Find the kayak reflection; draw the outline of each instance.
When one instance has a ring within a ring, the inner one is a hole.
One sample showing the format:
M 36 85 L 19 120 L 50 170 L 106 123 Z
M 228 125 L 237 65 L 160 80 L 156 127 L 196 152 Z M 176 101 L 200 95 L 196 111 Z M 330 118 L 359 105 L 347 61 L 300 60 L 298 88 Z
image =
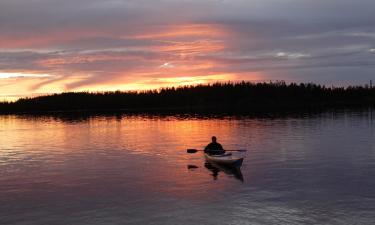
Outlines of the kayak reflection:
M 244 180 L 240 167 L 234 167 L 218 165 L 217 164 L 206 161 L 204 164 L 204 167 L 210 171 L 212 176 L 214 180 L 217 180 L 221 172 L 222 173 L 228 175 L 229 177 L 233 177 L 241 181 L 242 182 L 244 182 Z M 199 168 L 198 166 L 189 164 L 190 165 L 187 165 L 188 170 L 195 170 Z
M 242 173 L 240 169 L 240 167 L 236 167 L 226 166 L 220 165 L 206 161 L 204 165 L 208 170 L 212 172 L 213 179 L 216 180 L 217 180 L 220 172 L 221 172 L 237 179 L 241 181 L 242 182 L 244 181 Z
M 189 170 L 193 170 L 199 168 L 198 166 L 189 164 L 187 167 Z

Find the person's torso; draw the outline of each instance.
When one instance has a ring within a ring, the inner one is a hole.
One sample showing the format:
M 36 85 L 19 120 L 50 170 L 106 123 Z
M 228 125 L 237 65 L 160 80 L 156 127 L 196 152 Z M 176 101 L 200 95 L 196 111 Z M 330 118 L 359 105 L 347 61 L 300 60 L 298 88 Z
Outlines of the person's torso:
M 208 150 L 222 150 L 223 149 L 221 145 L 222 144 L 216 143 L 210 143 L 207 147 Z

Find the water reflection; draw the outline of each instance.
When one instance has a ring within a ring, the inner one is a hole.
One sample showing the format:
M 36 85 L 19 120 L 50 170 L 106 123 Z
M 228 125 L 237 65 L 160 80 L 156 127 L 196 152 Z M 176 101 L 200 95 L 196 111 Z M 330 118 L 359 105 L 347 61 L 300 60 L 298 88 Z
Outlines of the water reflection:
M 232 176 L 237 179 L 243 182 L 244 180 L 241 170 L 239 167 L 235 167 L 221 166 L 217 164 L 211 163 L 206 161 L 204 165 L 208 170 L 212 172 L 212 174 L 211 174 L 214 180 L 217 180 L 219 176 L 219 173 L 223 173 L 227 175 Z
M 169 115 L 157 116 L 116 114 L 79 116 L 71 115 L 0 116 L 0 224 L 62 224 L 109 224 L 234 224 L 349 224 L 353 221 L 363 224 L 371 224 L 374 220 L 375 200 L 375 130 L 371 112 L 326 112 L 322 114 L 260 117 L 244 116 L 205 117 Z M 217 135 L 226 149 L 249 148 L 241 172 L 206 163 L 202 154 L 187 154 L 185 148 L 203 148 L 213 135 Z M 218 211 L 227 213 L 217 215 Z
M 238 167 L 233 167 L 223 166 L 206 161 L 205 163 L 204 161 L 204 166 L 210 174 L 212 176 L 213 180 L 218 180 L 219 176 L 221 173 L 226 175 L 229 177 L 233 177 L 241 181 L 242 182 L 244 182 L 244 179 L 240 168 Z M 190 164 L 186 166 L 188 170 L 193 171 L 199 169 L 199 167 L 195 165 Z

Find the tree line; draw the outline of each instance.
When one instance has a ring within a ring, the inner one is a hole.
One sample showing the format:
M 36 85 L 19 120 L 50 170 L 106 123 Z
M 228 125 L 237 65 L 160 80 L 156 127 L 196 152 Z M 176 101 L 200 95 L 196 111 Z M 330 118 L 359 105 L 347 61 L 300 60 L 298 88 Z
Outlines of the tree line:
M 0 113 L 32 112 L 65 111 L 80 110 L 126 110 L 138 112 L 155 111 L 198 111 L 202 110 L 223 111 L 238 111 L 245 112 L 275 110 L 327 107 L 375 107 L 375 88 L 368 86 L 328 87 L 322 85 L 311 83 L 292 83 L 288 84 L 282 81 L 265 83 L 255 83 L 242 81 L 238 83 L 229 82 L 176 87 L 161 88 L 157 90 L 139 91 L 90 92 L 69 92 L 29 98 L 22 98 L 14 102 L 0 102 Z

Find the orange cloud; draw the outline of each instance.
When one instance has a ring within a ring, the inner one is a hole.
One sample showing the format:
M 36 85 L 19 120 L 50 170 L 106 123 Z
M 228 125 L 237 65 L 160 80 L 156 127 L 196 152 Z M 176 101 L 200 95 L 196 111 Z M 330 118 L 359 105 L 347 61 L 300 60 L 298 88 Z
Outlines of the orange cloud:
M 181 26 L 173 25 L 149 27 L 142 30 L 134 31 L 119 37 L 136 41 L 141 40 L 147 42 L 138 45 L 112 49 L 90 49 L 79 51 L 70 51 L 52 52 L 39 56 L 29 64 L 37 68 L 39 74 L 51 74 L 49 78 L 36 77 L 27 79 L 22 79 L 16 84 L 8 84 L 6 89 L 2 88 L 1 94 L 11 94 L 30 95 L 34 93 L 47 93 L 67 91 L 88 91 L 140 90 L 174 86 L 202 84 L 220 81 L 237 81 L 244 77 L 240 72 L 232 72 L 223 61 L 217 58 L 228 49 L 225 39 L 231 35 L 223 27 L 212 24 L 186 24 Z M 47 35 L 36 35 L 29 39 L 16 39 L 8 42 L 4 45 L 16 47 L 35 46 L 47 44 L 60 43 L 85 37 L 109 36 L 116 36 L 110 33 L 103 34 L 94 32 L 80 33 L 74 30 L 65 32 L 53 32 Z M 246 79 L 259 79 L 260 73 L 246 73 Z M 25 70 L 21 73 L 29 73 Z
M 201 37 L 210 38 L 214 38 L 226 36 L 227 34 L 222 28 L 217 25 L 211 24 L 186 24 L 182 25 L 158 26 L 152 30 L 152 33 L 146 33 L 133 36 L 138 39 L 170 39 L 192 37 L 196 37 L 203 38 Z

